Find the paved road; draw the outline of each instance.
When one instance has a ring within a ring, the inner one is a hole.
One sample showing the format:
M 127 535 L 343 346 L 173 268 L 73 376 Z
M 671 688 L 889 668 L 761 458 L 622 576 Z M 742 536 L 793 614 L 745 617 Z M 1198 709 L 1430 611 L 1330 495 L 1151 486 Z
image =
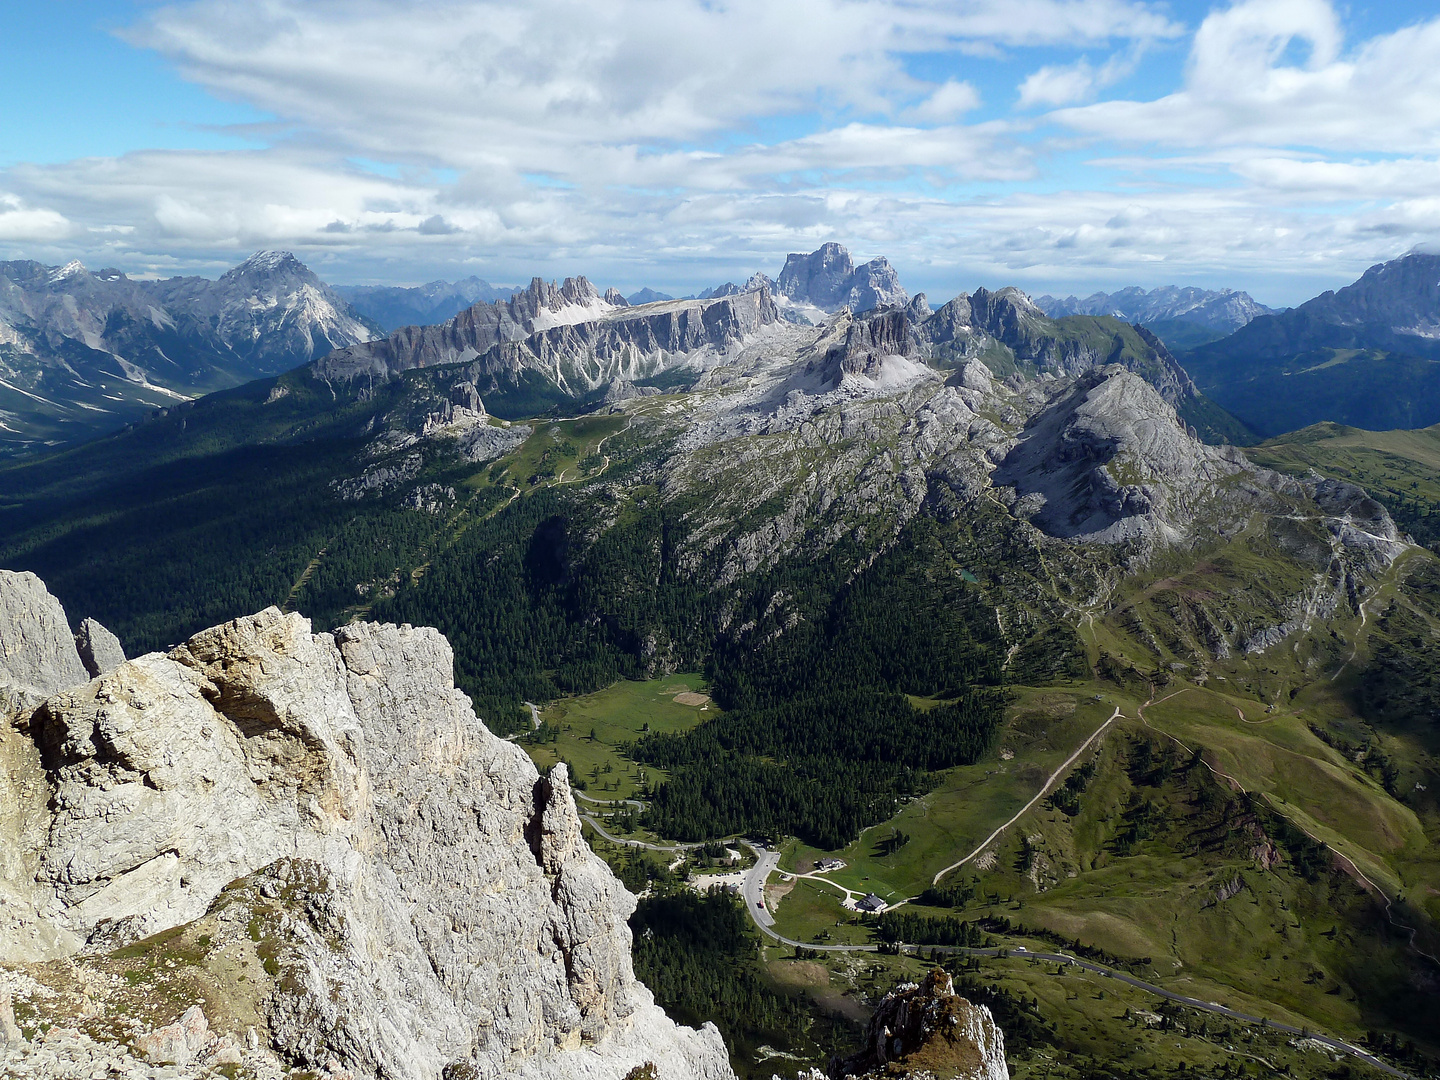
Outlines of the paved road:
M 578 798 L 595 805 L 608 806 L 627 805 L 633 807 L 639 812 L 644 812 L 645 804 L 639 800 L 629 799 L 616 800 L 596 799 L 581 791 L 572 788 L 572 793 Z
M 777 866 L 780 858 L 779 852 L 747 844 L 756 857 L 756 863 L 747 873 L 742 885 L 742 897 L 745 906 L 755 924 L 773 937 L 778 937 L 771 929 L 774 922 L 773 916 L 764 905 L 764 888 L 770 874 Z
M 582 812 L 581 817 L 587 822 L 604 838 L 616 844 L 658 852 L 671 853 L 684 851 L 703 845 L 695 844 L 658 845 L 634 839 L 618 837 L 609 832 L 598 818 L 588 813 Z

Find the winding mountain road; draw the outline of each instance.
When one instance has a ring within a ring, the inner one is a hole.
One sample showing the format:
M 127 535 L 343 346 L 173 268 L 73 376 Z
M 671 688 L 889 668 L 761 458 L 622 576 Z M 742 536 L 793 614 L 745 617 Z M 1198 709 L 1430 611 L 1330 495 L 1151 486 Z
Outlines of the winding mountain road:
M 1323 1046 L 1358 1059 L 1400 1080 L 1413 1080 L 1407 1074 L 1357 1046 L 1307 1028 L 1299 1028 L 1208 1001 L 1171 991 L 1121 972 L 1062 953 L 1033 952 L 1023 948 L 982 948 L 900 945 L 902 951 L 918 955 L 922 948 L 949 954 L 992 957 L 1005 955 L 1061 964 L 1109 978 L 1186 1007 L 1313 1040 Z M 764 888 L 770 874 L 778 867 L 780 853 L 747 844 L 756 855 L 756 864 L 747 872 L 742 889 L 745 909 L 758 930 L 776 942 L 798 948 L 835 953 L 878 952 L 879 946 L 871 944 L 830 944 L 803 942 L 788 938 L 774 929 L 774 916 L 764 904 Z M 1053 773 L 1039 792 L 1018 812 L 996 830 L 969 855 L 941 871 L 933 879 L 936 884 L 943 875 L 969 862 L 1034 806 L 1077 759 L 1116 720 L 1124 717 L 1117 705 L 1113 714 Z M 1153 688 L 1149 699 L 1140 708 L 1140 719 L 1144 721 L 1143 708 L 1156 702 Z

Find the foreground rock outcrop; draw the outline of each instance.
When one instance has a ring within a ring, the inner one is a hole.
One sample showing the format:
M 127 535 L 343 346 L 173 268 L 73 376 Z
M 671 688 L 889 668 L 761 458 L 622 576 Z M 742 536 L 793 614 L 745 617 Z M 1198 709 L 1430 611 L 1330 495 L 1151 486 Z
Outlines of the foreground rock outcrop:
M 58 599 L 50 594 L 41 579 L 32 573 L 0 570 L 0 713 L 34 703 L 52 692 L 84 681 L 89 677 L 77 636 L 72 635 L 64 610 Z M 93 639 L 101 642 L 101 654 L 109 658 L 120 642 L 94 619 L 87 619 L 82 627 L 87 645 Z
M 868 1080 L 885 1076 L 913 1080 L 1009 1080 L 1002 1034 L 986 1006 L 973 1004 L 955 993 L 952 977 L 937 967 L 920 984 L 902 983 L 881 1000 L 867 1027 L 865 1046 L 858 1055 L 832 1063 L 830 1075 L 838 1080 Z
M 672 1024 L 633 975 L 627 921 L 635 901 L 584 843 L 563 765 L 542 778 L 521 750 L 489 733 L 453 684 L 451 648 L 435 629 L 361 624 L 314 635 L 306 619 L 273 609 L 202 632 L 167 655 L 148 654 L 89 681 L 78 660 L 69 687 L 11 715 L 0 730 L 7 832 L 0 867 L 0 991 L 12 994 L 16 1013 L 73 1034 L 85 1062 L 98 1060 L 85 1043 L 201 1069 L 241 1060 L 258 1076 L 286 1066 L 358 1077 L 619 1077 L 649 1061 L 667 1078 L 731 1076 L 723 1043 L 713 1025 L 699 1032 Z M 0 1072 L 39 1075 L 26 1064 L 48 1041 L 0 1045 Z M 10 608 L 45 608 L 27 592 Z

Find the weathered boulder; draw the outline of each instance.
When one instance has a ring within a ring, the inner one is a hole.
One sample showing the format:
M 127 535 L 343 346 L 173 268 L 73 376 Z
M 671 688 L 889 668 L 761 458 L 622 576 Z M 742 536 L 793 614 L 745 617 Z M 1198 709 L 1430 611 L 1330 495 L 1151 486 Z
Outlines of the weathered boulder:
M 149 1061 L 162 1064 L 187 1065 L 204 1045 L 210 1035 L 208 1023 L 202 1009 L 197 1005 L 191 1005 L 176 1023 L 164 1026 L 143 1034 L 135 1039 L 135 1049 Z

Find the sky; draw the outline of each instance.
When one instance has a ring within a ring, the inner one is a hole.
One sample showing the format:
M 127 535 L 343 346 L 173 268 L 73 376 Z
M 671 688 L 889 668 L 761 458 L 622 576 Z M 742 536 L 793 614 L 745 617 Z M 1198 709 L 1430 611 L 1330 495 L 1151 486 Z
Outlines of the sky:
M 474 275 L 502 284 L 584 273 L 600 286 L 686 293 L 782 266 L 785 254 L 835 239 L 861 259 L 888 256 L 906 286 L 938 303 L 960 291 L 1011 284 L 1057 295 L 1170 284 L 1246 289 L 1264 304 L 1289 305 L 1354 280 L 1367 266 L 1440 241 L 1440 3 L 1258 0 L 1223 3 L 1137 0 L 484 0 L 192 0 L 0 0 L 0 257 L 118 267 L 135 276 L 216 275 L 257 249 L 291 249 L 329 282 L 409 284 Z

